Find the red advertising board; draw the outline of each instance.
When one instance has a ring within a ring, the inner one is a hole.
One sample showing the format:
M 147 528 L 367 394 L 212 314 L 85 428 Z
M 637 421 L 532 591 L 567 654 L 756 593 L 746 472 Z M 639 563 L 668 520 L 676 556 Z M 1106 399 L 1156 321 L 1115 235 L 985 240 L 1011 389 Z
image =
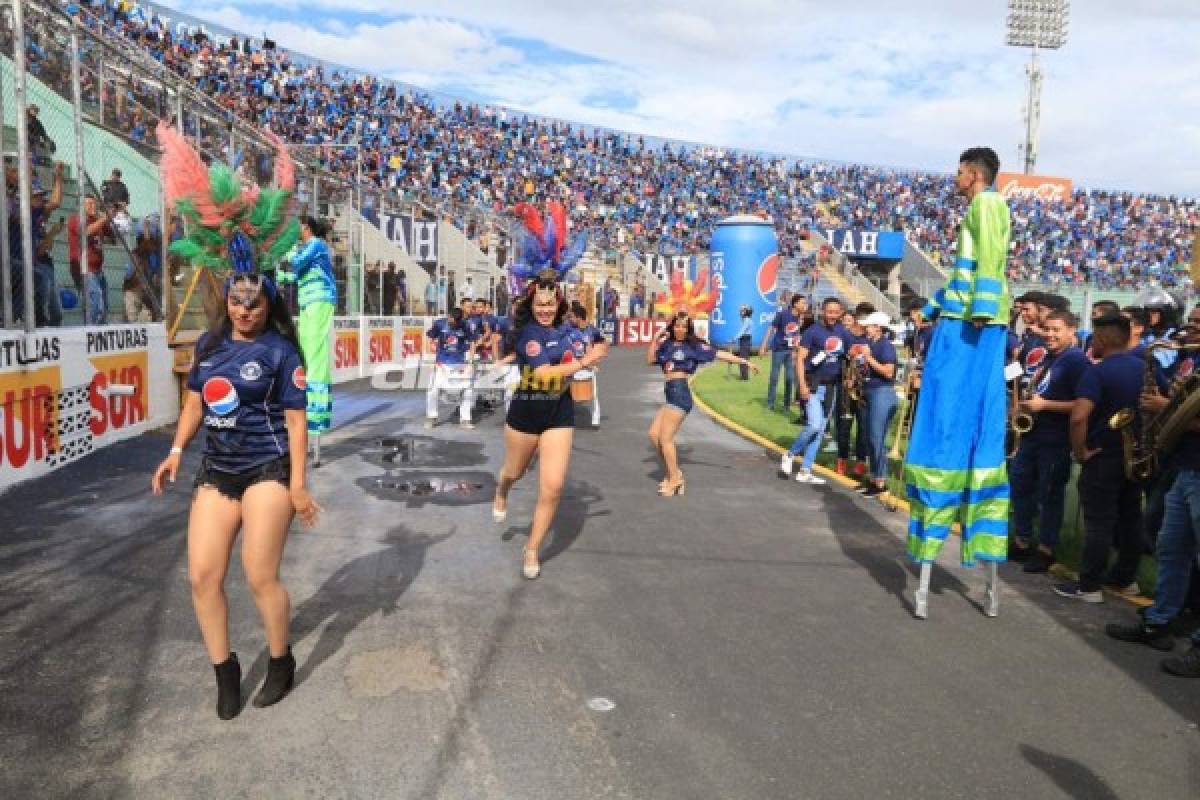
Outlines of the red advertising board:
M 1015 173 L 999 172 L 996 179 L 997 190 L 1007 199 L 1033 197 L 1046 201 L 1068 201 L 1072 191 L 1072 181 L 1066 178 L 1030 175 Z

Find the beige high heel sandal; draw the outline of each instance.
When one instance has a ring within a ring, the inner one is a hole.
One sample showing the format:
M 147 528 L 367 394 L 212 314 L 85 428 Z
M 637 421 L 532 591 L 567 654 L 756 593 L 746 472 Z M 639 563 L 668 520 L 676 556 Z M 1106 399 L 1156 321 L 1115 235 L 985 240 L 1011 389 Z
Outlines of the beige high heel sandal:
M 538 578 L 540 574 L 540 564 L 538 561 L 538 552 L 527 548 L 523 550 L 523 562 L 522 573 L 525 578 L 531 580 Z M 533 564 L 529 563 L 531 555 L 533 559 Z

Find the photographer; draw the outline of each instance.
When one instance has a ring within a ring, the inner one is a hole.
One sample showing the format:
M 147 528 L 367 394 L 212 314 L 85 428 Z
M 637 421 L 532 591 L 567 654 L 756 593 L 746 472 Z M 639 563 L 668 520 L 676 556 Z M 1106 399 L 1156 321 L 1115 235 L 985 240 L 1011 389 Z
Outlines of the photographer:
M 752 342 L 752 318 L 753 312 L 750 306 L 742 305 L 739 310 L 740 326 L 737 338 L 737 356 L 748 360 L 751 354 Z M 740 380 L 749 381 L 749 367 L 742 364 L 739 368 Z
M 107 323 L 107 283 L 104 271 L 104 254 L 101 242 L 102 237 L 112 234 L 112 220 L 116 210 L 109 206 L 102 215 L 98 210 L 97 198 L 92 194 L 85 198 L 84 208 L 87 220 L 86 230 L 87 244 L 87 265 L 86 282 L 82 270 L 82 251 L 79 216 L 71 215 L 68 221 L 68 249 L 71 272 L 77 287 L 81 287 L 86 293 L 87 304 L 85 325 L 102 325 Z

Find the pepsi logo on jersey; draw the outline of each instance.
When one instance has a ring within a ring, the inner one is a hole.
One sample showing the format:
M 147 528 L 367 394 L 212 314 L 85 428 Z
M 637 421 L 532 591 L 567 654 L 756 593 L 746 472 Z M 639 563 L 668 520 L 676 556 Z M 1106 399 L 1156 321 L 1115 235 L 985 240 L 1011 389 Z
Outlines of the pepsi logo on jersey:
M 202 388 L 202 397 L 206 406 L 217 415 L 226 416 L 236 411 L 240 404 L 240 399 L 232 382 L 224 377 L 218 376 L 207 379 Z

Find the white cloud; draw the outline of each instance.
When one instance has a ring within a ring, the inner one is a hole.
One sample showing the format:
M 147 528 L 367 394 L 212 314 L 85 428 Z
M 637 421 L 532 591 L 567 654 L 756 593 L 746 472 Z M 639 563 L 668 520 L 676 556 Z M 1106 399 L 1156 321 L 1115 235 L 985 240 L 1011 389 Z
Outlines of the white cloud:
M 696 0 L 673 2 L 565 0 L 550 5 L 540 0 L 407 0 L 402 9 L 387 0 L 230 0 L 221 6 L 187 10 L 252 33 L 266 28 L 284 47 L 440 89 L 457 85 L 500 103 L 541 114 L 658 135 L 833 159 L 947 170 L 964 146 L 988 142 L 1008 165 L 1016 166 L 1024 87 L 1024 52 L 1003 47 L 1003 3 L 946 3 L 942 0 L 830 2 L 826 0 Z M 1067 47 L 1043 57 L 1046 72 L 1039 171 L 1073 177 L 1080 184 L 1188 194 L 1200 194 L 1200 49 L 1200 5 L 1191 0 L 1090 0 L 1074 3 Z M 580 57 L 546 61 L 541 46 L 521 49 L 505 40 L 530 41 Z M 633 100 L 631 107 L 608 107 L 584 101 L 616 92 Z M 361 19 L 365 12 L 371 21 L 333 24 L 324 18 Z

